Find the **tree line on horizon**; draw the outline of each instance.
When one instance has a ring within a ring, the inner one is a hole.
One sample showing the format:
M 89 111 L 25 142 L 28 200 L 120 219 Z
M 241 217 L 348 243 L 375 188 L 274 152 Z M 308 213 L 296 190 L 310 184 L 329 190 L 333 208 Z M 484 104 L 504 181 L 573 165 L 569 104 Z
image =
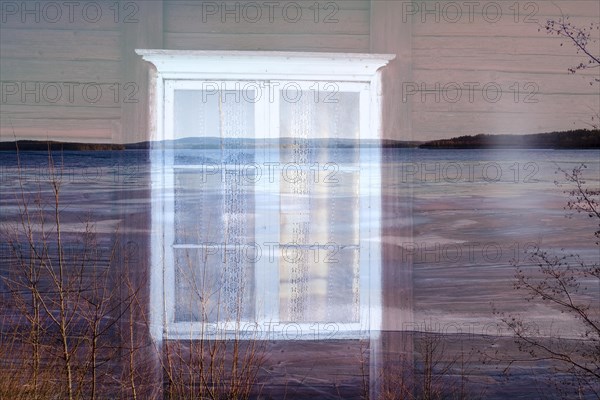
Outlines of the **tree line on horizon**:
M 600 129 L 578 129 L 566 131 L 558 131 L 547 133 L 517 135 L 509 134 L 483 134 L 458 136 L 448 139 L 442 139 L 430 141 L 402 141 L 386 139 L 382 140 L 382 147 L 391 148 L 463 149 L 476 148 L 526 148 L 549 149 L 595 149 L 600 148 Z M 131 149 L 150 149 L 150 142 L 144 142 L 128 144 L 106 143 L 91 143 L 26 140 L 0 142 L 0 151 L 15 151 L 17 144 L 20 151 L 45 151 L 49 149 L 67 151 L 115 151 Z M 335 147 L 353 147 L 349 140 L 342 143 L 333 142 Z M 182 143 L 183 147 L 190 145 L 189 138 L 185 138 L 186 143 Z M 325 147 L 332 144 L 325 141 Z M 360 145 L 360 140 L 356 144 Z
M 593 149 L 600 148 L 600 130 L 577 129 L 575 130 L 523 135 L 500 134 L 496 135 L 484 134 L 459 136 L 449 139 L 436 140 L 423 143 L 419 145 L 419 148 L 442 148 L 449 149 L 472 148 L 525 148 L 548 149 Z

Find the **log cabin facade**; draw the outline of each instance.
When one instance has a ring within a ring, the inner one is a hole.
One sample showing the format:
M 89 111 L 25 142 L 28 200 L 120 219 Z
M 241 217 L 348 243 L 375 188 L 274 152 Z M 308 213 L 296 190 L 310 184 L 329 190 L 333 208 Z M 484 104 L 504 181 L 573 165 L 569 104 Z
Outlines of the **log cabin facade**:
M 57 138 L 61 140 L 108 143 L 135 143 L 149 140 L 155 121 L 152 109 L 154 67 L 142 59 L 135 49 L 187 51 L 232 51 L 383 54 L 396 56 L 382 71 L 381 139 L 414 140 L 444 131 L 449 120 L 463 114 L 476 129 L 492 129 L 498 126 L 489 115 L 505 115 L 535 130 L 554 129 L 562 118 L 555 112 L 578 96 L 590 96 L 585 83 L 578 82 L 565 94 L 551 83 L 540 90 L 555 95 L 541 106 L 503 103 L 499 108 L 490 103 L 464 103 L 460 106 L 423 101 L 432 87 L 443 75 L 453 82 L 500 82 L 505 89 L 515 82 L 535 82 L 538 72 L 557 77 L 565 72 L 544 62 L 554 57 L 570 58 L 568 52 L 556 54 L 555 43 L 537 37 L 537 25 L 524 23 L 527 13 L 541 19 L 558 15 L 552 8 L 524 9 L 497 24 L 485 20 L 477 25 L 465 17 L 453 22 L 454 14 L 444 14 L 455 2 L 437 2 L 428 12 L 426 2 L 364 0 L 272 2 L 230 1 L 105 1 L 83 2 L 79 5 L 43 1 L 3 2 L 0 41 L 0 79 L 2 83 L 2 116 L 0 128 L 1 140 Z M 411 237 L 411 224 L 398 228 L 382 221 L 411 213 L 410 201 L 399 201 L 407 195 L 390 189 L 381 194 L 385 208 L 381 210 L 379 239 L 381 243 L 380 303 L 381 317 L 368 349 L 369 390 L 374 397 L 379 390 L 378 371 L 400 354 L 410 359 L 411 345 L 403 337 L 385 332 L 399 332 L 412 322 L 412 291 L 411 262 L 391 237 Z M 362 378 L 353 354 L 361 354 L 361 341 L 350 338 L 339 341 L 273 341 L 270 345 L 271 367 L 282 392 L 291 376 L 300 382 L 297 396 L 329 395 L 337 383 L 348 393 L 358 393 Z M 144 232 L 153 231 L 151 208 L 122 214 L 122 225 L 137 228 L 123 231 L 119 240 L 139 244 L 139 278 L 148 288 L 144 293 L 150 304 L 151 239 Z M 562 12 L 577 17 L 598 14 L 598 4 L 593 1 L 573 1 L 564 5 Z M 134 193 L 124 189 L 116 203 L 132 197 L 152 198 L 150 181 L 144 190 Z M 483 67 L 473 70 L 457 63 L 457 57 L 465 57 Z M 381 181 L 394 180 L 395 171 L 381 169 Z M 490 61 L 489 47 L 499 42 L 496 59 Z M 161 375 L 160 363 L 154 359 L 154 373 Z M 327 352 L 329 358 L 323 362 L 318 353 Z M 532 59 L 539 67 L 530 69 Z

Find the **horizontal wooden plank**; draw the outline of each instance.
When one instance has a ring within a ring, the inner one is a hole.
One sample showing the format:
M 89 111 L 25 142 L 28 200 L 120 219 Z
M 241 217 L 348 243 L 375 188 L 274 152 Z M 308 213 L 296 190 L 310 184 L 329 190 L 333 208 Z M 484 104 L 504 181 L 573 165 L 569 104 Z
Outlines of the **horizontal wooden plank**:
M 535 13 L 541 17 L 551 17 L 555 16 L 558 17 L 562 15 L 573 17 L 577 16 L 588 17 L 592 22 L 600 16 L 600 3 L 595 0 L 562 0 L 558 1 L 540 1 L 536 2 L 539 8 L 539 12 Z M 522 3 L 522 8 L 524 8 L 526 3 Z M 527 11 L 531 11 L 531 7 L 530 9 Z
M 501 21 L 494 24 L 469 22 L 468 20 L 455 23 L 434 23 L 436 22 L 423 23 L 419 21 L 413 24 L 413 36 L 418 37 L 424 36 L 425 37 L 479 37 L 539 37 L 550 36 L 545 29 L 546 22 L 549 18 L 544 16 L 534 23 L 515 22 L 511 20 Z M 578 28 L 589 28 L 592 18 L 588 17 L 571 17 L 568 21 Z M 558 18 L 550 18 L 555 20 Z
M 21 119 L 3 118 L 0 122 L 0 141 L 7 141 L 14 140 L 15 137 L 20 140 L 56 140 L 86 142 L 111 143 L 114 138 L 118 138 L 120 130 L 120 120 L 88 119 Z
M 435 69 L 441 67 L 444 69 L 459 69 L 467 65 L 475 66 L 480 70 L 495 70 L 517 72 L 529 71 L 543 73 L 565 74 L 569 72 L 567 68 L 578 65 L 581 62 L 586 63 L 588 59 L 582 56 L 552 55 L 523 55 L 501 54 L 492 54 L 488 55 L 478 53 L 470 54 L 441 55 L 436 58 L 424 56 L 424 53 L 430 53 L 434 51 L 428 51 L 426 52 L 416 52 L 414 60 L 414 64 L 415 69 Z M 593 70 L 586 72 L 581 72 L 582 75 L 593 76 Z
M 70 106 L 29 105 L 9 105 L 3 104 L 0 113 L 1 118 L 22 119 L 50 119 L 54 120 L 67 119 L 119 119 L 121 114 L 120 107 L 96 107 L 90 106 L 86 107 Z
M 471 92 L 466 88 L 462 90 L 449 90 L 445 92 L 441 91 L 437 97 L 431 92 L 425 95 L 418 93 L 409 96 L 407 100 L 411 102 L 413 113 L 445 112 L 460 113 L 488 113 L 500 116 L 505 113 L 516 114 L 560 114 L 571 111 L 580 112 L 586 112 L 591 109 L 593 110 L 600 109 L 600 97 L 596 94 L 590 93 L 586 95 L 571 95 L 567 94 L 549 95 L 538 93 L 517 92 L 510 89 L 502 93 L 498 98 L 487 95 L 479 89 Z M 574 105 L 579 105 L 580 109 Z
M 566 74 L 569 68 L 588 61 L 587 57 L 576 53 L 574 49 L 562 50 L 553 54 L 549 51 L 544 54 L 542 49 L 537 53 L 527 54 L 527 49 L 518 50 L 519 45 L 515 45 L 514 52 L 523 51 L 523 53 L 514 53 L 509 50 L 493 52 L 488 49 L 463 47 L 459 48 L 431 48 L 414 50 L 413 66 L 415 70 L 424 69 L 441 69 L 445 70 L 476 69 L 483 71 L 497 71 L 552 74 Z M 581 75 L 592 76 L 597 72 L 593 69 L 577 72 Z
M 502 114 L 486 112 L 475 113 L 477 112 L 459 113 L 446 111 L 442 112 L 412 112 L 413 140 L 427 140 L 445 138 L 463 135 L 472 135 L 482 133 L 501 134 L 534 133 L 547 132 L 580 128 L 589 128 L 590 117 L 591 113 L 586 113 L 585 109 L 580 113 L 541 113 L 531 114 L 520 112 Z
M 294 398 L 303 399 L 315 398 L 322 399 L 335 399 L 340 398 L 352 400 L 362 398 L 361 392 L 367 389 L 370 355 L 368 341 L 347 340 L 291 341 L 271 341 L 263 343 L 243 342 L 239 343 L 239 354 L 255 354 L 265 358 L 258 373 L 256 385 L 262 396 L 272 399 Z M 195 349 L 190 351 L 190 341 L 170 341 L 165 349 L 171 353 L 177 367 L 178 360 L 191 360 L 192 365 L 199 365 L 202 358 L 206 361 L 210 358 L 208 347 L 214 350 L 214 346 L 205 346 L 203 354 L 199 349 L 199 343 L 195 342 Z M 231 366 L 232 352 L 220 353 L 226 348 L 231 351 L 231 343 L 220 346 L 212 352 L 212 358 Z M 250 348 L 251 343 L 256 347 Z M 182 377 L 188 382 L 187 377 Z
M 207 10 L 199 3 L 192 5 L 169 6 L 166 10 L 165 21 L 165 31 L 175 33 L 209 33 L 242 34 L 250 33 L 289 34 L 369 34 L 369 21 L 370 15 L 368 10 L 350 10 L 345 8 L 343 3 L 331 3 L 328 9 L 323 9 L 324 3 L 318 8 L 295 8 L 284 11 L 275 9 L 270 11 L 268 7 L 245 9 L 243 1 L 236 6 L 236 2 L 231 5 L 232 14 L 222 14 L 215 8 L 215 14 L 208 14 Z M 263 3 L 253 2 L 254 5 Z M 221 7 L 220 3 L 212 3 L 217 4 Z
M 42 59 L 26 59 L 6 58 L 2 57 L 0 60 L 0 80 L 5 81 L 36 81 L 71 82 L 85 83 L 90 82 L 106 83 L 119 82 L 121 75 L 121 67 L 119 62 L 113 61 L 78 61 Z
M 428 57 L 450 55 L 476 55 L 480 54 L 485 55 L 502 54 L 545 55 L 559 55 L 572 56 L 577 53 L 574 46 L 561 45 L 561 40 L 554 37 L 542 35 L 536 35 L 534 36 L 512 37 L 497 36 L 483 37 L 475 36 L 453 37 L 423 36 L 413 38 L 413 54 Z
M 524 55 L 510 56 L 499 54 L 486 57 L 485 55 L 440 57 L 432 60 L 420 57 L 415 60 L 415 69 L 436 69 L 444 71 L 450 69 L 458 69 L 466 64 L 477 67 L 479 70 L 486 71 L 493 70 L 515 72 L 531 72 L 535 73 L 535 66 L 539 64 L 544 66 L 542 73 L 546 74 L 569 75 L 569 68 L 577 65 L 581 62 L 586 62 L 587 58 L 579 57 L 556 56 L 546 55 L 536 55 L 528 56 Z M 578 72 L 578 75 L 592 78 L 593 74 L 593 70 L 582 72 Z
M 442 87 L 448 84 L 458 83 L 462 87 L 466 81 L 477 83 L 480 90 L 487 84 L 496 85 L 504 92 L 510 92 L 515 85 L 525 89 L 524 92 L 530 92 L 533 87 L 537 93 L 552 94 L 597 94 L 597 88 L 589 84 L 593 77 L 591 73 L 586 74 L 569 74 L 566 70 L 566 65 L 564 71 L 548 72 L 541 70 L 514 71 L 495 69 L 485 69 L 475 65 L 468 67 L 446 68 L 442 65 L 437 65 L 436 68 L 427 69 L 421 68 L 413 70 L 413 76 L 410 82 L 403 82 L 406 91 L 411 89 L 406 85 L 416 84 L 420 89 L 422 84 L 426 89 L 435 90 L 436 82 Z M 533 85 L 525 88 L 529 84 Z
M 1 6 L 2 16 L 0 22 L 1 28 L 7 28 L 31 30 L 40 29 L 71 30 L 108 30 L 119 31 L 123 23 L 141 23 L 139 16 L 140 5 L 135 1 L 118 2 L 110 0 L 74 2 L 28 0 L 23 1 L 2 1 Z
M 356 52 L 369 52 L 369 35 L 281 35 L 259 34 L 234 35 L 222 34 L 200 34 L 166 33 L 165 38 L 165 48 L 169 49 L 242 50 L 321 51 Z
M 86 31 L 52 30 L 48 29 L 38 30 L 0 29 L 0 58 L 29 58 L 52 59 L 83 60 L 107 60 L 118 61 L 121 57 L 120 32 L 110 31 Z
M 344 0 L 340 1 L 322 0 L 278 0 L 273 2 L 273 10 L 279 12 L 285 7 L 294 7 L 296 3 L 302 8 L 308 8 L 318 3 L 322 9 L 328 3 L 337 3 L 338 8 L 346 10 L 370 10 L 371 0 Z M 219 12 L 221 7 L 229 9 L 233 9 L 234 5 L 239 3 L 241 7 L 248 4 L 253 3 L 263 4 L 263 1 L 249 0 L 218 0 L 214 1 L 196 0 L 169 0 L 164 3 L 164 11 L 168 12 L 170 8 L 174 8 L 182 6 L 199 6 L 203 3 L 212 3 L 217 5 Z M 207 11 L 208 13 L 212 6 L 207 5 Z M 387 0 L 375 0 L 378 1 L 389 1 Z
M 515 21 L 510 18 L 506 18 L 502 19 L 496 23 L 487 23 L 484 21 L 474 21 L 470 22 L 468 18 L 464 18 L 454 23 L 441 22 L 437 23 L 432 22 L 428 23 L 423 23 L 419 20 L 415 21 L 413 25 L 413 37 L 447 37 L 454 36 L 461 37 L 465 36 L 478 37 L 543 37 L 548 36 L 541 25 L 545 24 L 548 17 L 543 18 L 538 18 L 536 22 Z M 587 16 L 585 17 L 572 17 L 568 20 L 577 26 L 584 27 L 589 26 L 592 17 Z

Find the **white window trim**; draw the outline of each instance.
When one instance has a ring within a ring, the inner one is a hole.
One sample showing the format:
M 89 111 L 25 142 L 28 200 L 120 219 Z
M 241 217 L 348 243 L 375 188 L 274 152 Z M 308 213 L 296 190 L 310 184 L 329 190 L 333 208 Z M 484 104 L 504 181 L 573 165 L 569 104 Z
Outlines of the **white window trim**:
M 360 139 L 381 140 L 381 74 L 379 70 L 396 56 L 385 54 L 265 52 L 241 51 L 135 50 L 156 68 L 151 77 L 151 128 L 150 141 L 170 140 L 167 124 L 167 91 L 173 89 L 173 81 L 189 81 L 190 86 L 198 85 L 198 81 L 306 81 L 312 83 L 316 81 L 335 82 L 342 86 L 356 87 L 357 82 L 367 86 L 365 93 L 361 93 L 360 110 L 368 109 L 368 113 L 361 112 Z M 344 329 L 329 336 L 330 324 L 299 323 L 295 324 L 271 322 L 265 314 L 258 322 L 266 339 L 336 339 L 353 338 L 377 335 L 381 325 L 382 316 L 380 227 L 381 215 L 381 172 L 377 169 L 370 168 L 360 174 L 360 295 L 360 323 L 342 324 Z M 235 335 L 238 327 L 225 324 L 179 323 L 172 327 L 166 319 L 170 293 L 164 289 L 168 274 L 167 270 L 165 243 L 171 243 L 161 221 L 173 214 L 168 201 L 164 201 L 165 189 L 173 187 L 172 177 L 162 172 L 169 161 L 153 151 L 151 159 L 152 169 L 152 216 L 150 290 L 150 334 L 156 340 L 197 337 L 199 333 L 210 336 L 215 328 L 220 336 L 224 332 Z M 378 153 L 361 148 L 361 163 L 380 166 L 380 157 Z M 268 132 L 277 132 L 278 117 L 270 121 L 256 121 L 257 127 L 271 126 Z M 296 335 L 298 328 L 302 334 Z

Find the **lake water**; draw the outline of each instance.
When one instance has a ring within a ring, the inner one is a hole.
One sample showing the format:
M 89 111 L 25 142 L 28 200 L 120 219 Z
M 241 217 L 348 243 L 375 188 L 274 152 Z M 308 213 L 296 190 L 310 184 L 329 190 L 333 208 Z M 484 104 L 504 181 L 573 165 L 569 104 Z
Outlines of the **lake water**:
M 380 159 L 383 176 L 384 216 L 382 226 L 393 233 L 381 240 L 400 245 L 407 257 L 412 256 L 414 261 L 413 302 L 414 321 L 433 320 L 440 324 L 459 322 L 474 323 L 490 317 L 489 301 L 506 302 L 507 309 L 532 313 L 534 320 L 543 319 L 548 310 L 528 307 L 515 297 L 511 285 L 513 259 L 524 261 L 522 252 L 535 245 L 550 249 L 566 248 L 592 260 L 598 260 L 597 248 L 593 244 L 594 220 L 578 217 L 566 219 L 564 207 L 568 198 L 563 192 L 569 187 L 559 187 L 554 182 L 564 180 L 558 168 L 568 171 L 583 163 L 587 165 L 584 176 L 591 187 L 598 187 L 600 163 L 597 150 L 449 150 L 385 149 Z M 98 233 L 109 234 L 118 227 L 122 233 L 137 227 L 119 226 L 119 212 L 136 212 L 146 210 L 151 206 L 147 190 L 151 172 L 148 152 L 130 150 L 122 152 L 67 152 L 55 154 L 54 162 L 62 167 L 61 197 L 65 213 L 71 216 L 63 228 L 77 231 L 84 214 L 91 215 Z M 0 159 L 2 221 L 13 220 L 20 213 L 14 198 L 20 193 L 15 154 L 3 152 Z M 48 157 L 46 152 L 21 152 L 21 172 L 27 189 L 51 195 L 50 185 L 44 184 L 48 176 Z M 356 166 L 355 152 L 343 149 L 327 155 L 343 163 Z M 219 162 L 219 150 L 202 151 L 204 162 Z M 269 157 L 256 153 L 254 161 L 261 165 L 261 157 Z M 379 168 L 362 163 L 361 168 Z M 198 152 L 182 153 L 184 157 Z M 385 214 L 387 208 L 393 215 Z
M 516 313 L 546 329 L 559 330 L 562 337 L 578 337 L 577 325 L 545 303 L 528 303 L 513 287 L 515 262 L 532 271 L 534 266 L 523 252 L 536 246 L 553 251 L 565 250 L 578 253 L 585 260 L 599 262 L 598 247 L 594 245 L 593 232 L 597 228 L 597 221 L 580 216 L 565 218 L 568 186 L 559 187 L 554 183 L 565 181 L 558 168 L 569 171 L 583 163 L 588 166 L 584 175 L 588 185 L 597 189 L 600 185 L 600 160 L 597 150 L 449 150 L 383 149 L 380 164 L 357 165 L 354 151 L 340 149 L 321 158 L 334 157 L 341 164 L 383 170 L 383 217 L 381 224 L 387 235 L 373 239 L 399 246 L 401 257 L 413 258 L 413 267 L 405 286 L 410 292 L 408 304 L 403 306 L 403 327 L 407 330 L 482 335 L 503 333 L 497 326 L 499 317 L 493 314 L 493 308 L 506 313 Z M 136 226 L 120 226 L 120 212 L 134 213 L 150 209 L 148 182 L 161 171 L 151 169 L 148 152 L 128 150 L 120 152 L 73 152 L 55 153 L 54 162 L 61 166 L 62 175 L 61 198 L 65 215 L 64 231 L 76 233 L 87 215 L 93 221 L 99 234 L 108 236 L 116 230 L 140 234 Z M 0 155 L 1 219 L 4 224 L 16 221 L 19 215 L 18 199 L 21 191 L 15 154 L 3 151 Z M 44 183 L 48 176 L 48 155 L 44 152 L 21 152 L 21 171 L 26 189 L 51 199 L 51 187 Z M 203 151 L 204 162 L 218 161 L 219 151 Z M 2 257 L 6 261 L 9 250 L 3 242 Z M 380 149 L 369 149 L 361 154 L 379 154 Z M 254 160 L 271 157 L 263 153 Z M 6 273 L 6 262 L 0 270 Z
M 545 326 L 552 324 L 565 336 L 576 335 L 571 324 L 564 324 L 561 315 L 547 305 L 530 305 L 513 290 L 514 262 L 526 268 L 534 267 L 524 251 L 538 247 L 556 252 L 563 248 L 579 254 L 586 260 L 597 263 L 600 257 L 593 235 L 598 222 L 579 214 L 567 219 L 564 208 L 569 197 L 563 191 L 570 189 L 558 168 L 569 171 L 583 163 L 588 166 L 584 175 L 589 188 L 599 188 L 600 162 L 598 151 L 506 150 L 407 150 L 388 152 L 384 160 L 400 171 L 394 187 L 387 189 L 400 196 L 408 188 L 412 194 L 412 238 L 389 238 L 397 242 L 408 241 L 407 249 L 414 257 L 413 279 L 414 323 L 429 321 L 441 329 L 445 326 L 456 332 L 458 323 L 465 331 L 485 332 L 485 324 L 493 321 L 492 305 L 503 311 L 520 313 L 530 320 Z M 554 182 L 562 182 L 563 186 L 557 186 Z M 395 221 L 386 221 L 393 226 Z

